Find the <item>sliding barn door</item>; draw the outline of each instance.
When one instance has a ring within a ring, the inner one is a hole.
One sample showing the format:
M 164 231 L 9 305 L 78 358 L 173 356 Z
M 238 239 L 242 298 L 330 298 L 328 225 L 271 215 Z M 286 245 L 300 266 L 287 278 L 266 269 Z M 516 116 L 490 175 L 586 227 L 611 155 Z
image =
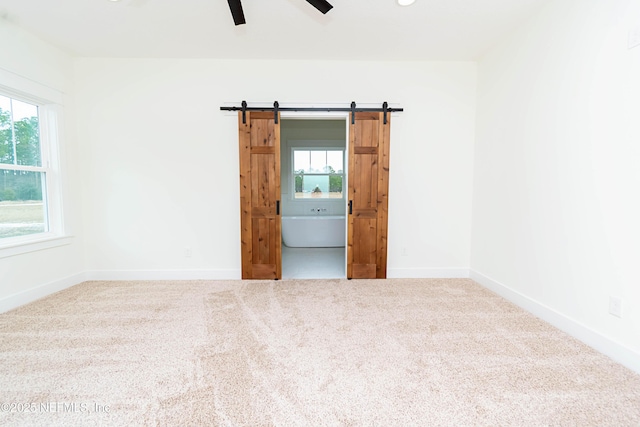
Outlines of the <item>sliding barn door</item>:
M 390 114 L 386 114 L 388 123 L 384 124 L 383 113 L 371 112 L 355 113 L 355 122 L 350 124 L 349 169 L 348 174 L 349 196 L 348 221 L 347 278 L 386 278 L 387 262 L 387 226 L 390 128 Z
M 276 125 L 273 112 L 252 112 L 248 111 L 244 123 L 242 111 L 239 115 L 240 167 L 241 229 L 242 279 L 281 279 L 281 227 L 280 204 L 280 119 Z

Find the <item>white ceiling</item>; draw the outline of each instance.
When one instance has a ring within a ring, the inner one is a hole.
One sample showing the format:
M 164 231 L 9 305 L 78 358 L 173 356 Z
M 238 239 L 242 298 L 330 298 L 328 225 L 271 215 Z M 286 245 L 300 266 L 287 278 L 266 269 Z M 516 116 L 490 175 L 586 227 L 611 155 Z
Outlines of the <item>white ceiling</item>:
M 123 0 L 116 2 L 105 0 L 3 0 L 0 4 L 0 20 L 5 19 L 76 56 L 91 57 L 201 58 L 340 59 L 407 60 L 474 60 L 549 0 L 417 0 L 413 6 L 401 7 L 393 0 L 328 0 L 335 7 L 324 16 L 304 0 L 242 0 L 247 25 L 235 27 L 226 0 Z

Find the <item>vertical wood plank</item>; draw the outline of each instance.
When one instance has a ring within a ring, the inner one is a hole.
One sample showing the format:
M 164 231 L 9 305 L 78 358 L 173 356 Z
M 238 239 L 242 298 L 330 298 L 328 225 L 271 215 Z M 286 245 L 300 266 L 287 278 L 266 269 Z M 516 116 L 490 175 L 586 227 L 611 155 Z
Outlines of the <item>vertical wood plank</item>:
M 250 149 L 251 145 L 250 122 L 250 112 L 246 112 L 247 118 L 246 124 L 242 122 L 242 112 L 238 112 L 239 134 L 240 154 L 239 152 L 240 166 L 240 194 L 241 198 L 240 202 L 241 214 L 241 255 L 242 279 L 251 279 L 252 249 L 251 198 L 251 188 L 252 184 L 251 169 L 251 160 Z
M 281 196 L 281 156 L 280 125 L 281 121 L 279 112 L 278 115 L 278 125 L 274 123 L 273 136 L 273 144 L 275 148 L 275 164 L 274 168 L 275 190 L 275 198 L 276 202 L 280 200 Z M 276 214 L 275 223 L 274 242 L 275 246 L 274 261 L 276 268 L 276 278 L 282 278 L 282 234 L 281 230 L 282 216 L 282 210 L 280 210 L 280 215 Z
M 259 173 L 257 159 L 256 155 L 252 155 L 250 150 L 249 154 L 250 160 L 250 171 L 254 171 L 251 174 L 251 182 L 250 186 L 251 202 L 251 206 L 256 206 L 258 203 L 258 196 L 259 192 L 255 190 L 259 188 Z
M 349 124 L 349 129 L 348 166 L 348 189 L 347 193 L 348 199 L 353 205 L 356 196 L 355 192 L 357 188 L 355 182 L 355 148 L 358 142 L 357 132 L 358 128 L 353 124 Z M 346 274 L 349 279 L 353 278 L 354 252 L 354 215 L 347 210 L 347 257 Z
M 378 161 L 379 167 L 377 168 L 378 174 L 377 218 L 377 245 L 376 276 L 379 278 L 386 278 L 387 274 L 387 254 L 388 232 L 388 216 L 389 182 L 390 164 L 389 160 L 390 148 L 390 137 L 391 115 L 388 113 L 386 126 L 380 118 L 379 121 L 379 134 Z

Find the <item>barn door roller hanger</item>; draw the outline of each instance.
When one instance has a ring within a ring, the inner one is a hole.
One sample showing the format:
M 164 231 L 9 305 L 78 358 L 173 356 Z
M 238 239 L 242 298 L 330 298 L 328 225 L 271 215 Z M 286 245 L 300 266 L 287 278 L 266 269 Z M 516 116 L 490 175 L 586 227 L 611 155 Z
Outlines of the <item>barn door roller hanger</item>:
M 276 125 L 278 122 L 278 112 L 283 111 L 308 112 L 318 111 L 327 112 L 350 112 L 353 125 L 355 122 L 355 112 L 383 112 L 383 123 L 386 125 L 388 121 L 387 118 L 387 114 L 394 112 L 403 112 L 404 108 L 390 108 L 387 102 L 383 103 L 381 108 L 374 108 L 368 107 L 362 108 L 358 108 L 355 102 L 351 102 L 350 107 L 281 107 L 278 101 L 274 102 L 273 107 L 249 107 L 246 101 L 242 101 L 240 106 L 224 106 L 220 107 L 220 110 L 225 111 L 242 111 L 242 120 L 243 124 L 246 124 L 246 111 L 273 111 Z

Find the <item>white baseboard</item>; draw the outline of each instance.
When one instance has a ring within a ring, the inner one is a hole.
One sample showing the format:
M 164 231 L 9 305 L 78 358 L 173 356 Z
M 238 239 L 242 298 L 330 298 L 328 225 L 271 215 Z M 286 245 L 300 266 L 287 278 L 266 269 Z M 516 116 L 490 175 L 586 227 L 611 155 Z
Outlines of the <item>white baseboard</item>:
M 640 374 L 640 354 L 625 346 L 606 337 L 577 321 L 562 314 L 531 298 L 512 289 L 507 286 L 488 277 L 471 269 L 469 278 L 538 317 L 586 344 L 601 353 L 606 355 L 615 361 Z
M 103 280 L 108 281 L 131 280 L 241 280 L 241 269 L 217 269 L 215 270 L 101 270 L 85 271 L 86 280 Z
M 0 314 L 32 302 L 52 294 L 76 285 L 85 281 L 85 273 L 80 273 L 47 283 L 0 299 Z
M 387 273 L 387 278 L 469 278 L 469 269 L 461 268 L 447 268 L 443 269 L 433 268 L 388 268 Z
M 126 280 L 241 280 L 241 269 L 217 269 L 215 270 L 100 270 L 86 271 L 86 280 L 103 280 L 107 281 Z M 462 268 L 434 269 L 424 268 L 390 268 L 387 272 L 388 278 L 469 278 L 469 270 Z

